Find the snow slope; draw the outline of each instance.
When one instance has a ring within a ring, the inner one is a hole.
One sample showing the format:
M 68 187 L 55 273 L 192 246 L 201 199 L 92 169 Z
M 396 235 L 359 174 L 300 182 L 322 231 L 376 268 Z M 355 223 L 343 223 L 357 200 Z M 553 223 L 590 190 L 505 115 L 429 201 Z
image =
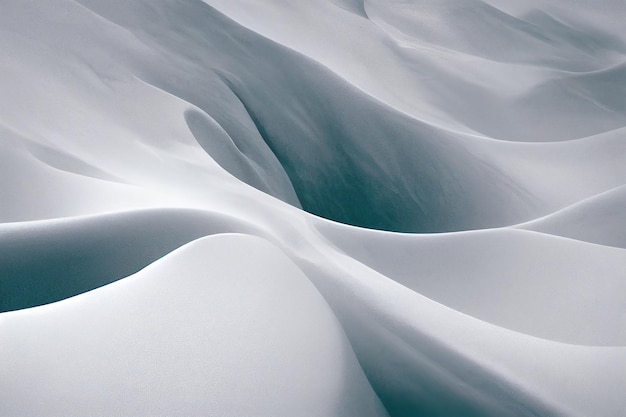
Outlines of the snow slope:
M 626 407 L 626 192 L 626 6 L 620 0 L 580 1 L 289 0 L 2 0 L 0 18 L 0 314 L 0 416 L 260 415 L 265 416 L 618 416 Z
M 2 369 L 3 415 L 146 415 L 224 415 L 296 415 L 311 416 L 348 415 L 381 416 L 386 413 L 367 381 L 336 318 L 310 282 L 285 256 L 262 240 L 241 235 L 220 235 L 198 240 L 170 254 L 131 277 L 63 302 L 7 314 L 3 320 Z

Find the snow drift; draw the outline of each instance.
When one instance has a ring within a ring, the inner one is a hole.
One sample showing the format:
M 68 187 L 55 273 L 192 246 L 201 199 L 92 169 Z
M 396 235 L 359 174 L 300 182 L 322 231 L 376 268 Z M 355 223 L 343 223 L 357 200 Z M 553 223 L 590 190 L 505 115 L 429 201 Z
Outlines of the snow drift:
M 626 408 L 622 390 L 626 384 L 626 90 L 626 6 L 618 0 L 564 2 L 541 0 L 515 1 L 249 0 L 5 0 L 0 15 L 0 331 L 0 415 L 116 415 L 403 416 L 617 416 Z

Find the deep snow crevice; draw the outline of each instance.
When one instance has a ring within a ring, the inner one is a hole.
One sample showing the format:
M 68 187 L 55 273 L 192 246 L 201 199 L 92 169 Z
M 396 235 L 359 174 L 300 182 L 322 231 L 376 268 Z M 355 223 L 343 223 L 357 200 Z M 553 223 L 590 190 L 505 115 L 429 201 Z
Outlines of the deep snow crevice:
M 290 72 L 287 64 L 280 80 L 269 80 L 278 91 L 239 79 L 235 80 L 222 76 L 222 80 L 237 98 L 268 148 L 272 151 L 289 178 L 303 209 L 318 216 L 350 225 L 387 231 L 420 233 L 445 232 L 506 225 L 524 216 L 524 212 L 533 208 L 532 198 L 522 189 L 488 163 L 467 151 L 459 141 L 443 132 L 400 114 L 351 88 L 319 67 L 304 61 L 292 66 L 304 71 Z M 298 56 L 289 56 L 283 59 L 295 60 Z M 270 91 L 277 93 L 274 97 L 267 96 Z

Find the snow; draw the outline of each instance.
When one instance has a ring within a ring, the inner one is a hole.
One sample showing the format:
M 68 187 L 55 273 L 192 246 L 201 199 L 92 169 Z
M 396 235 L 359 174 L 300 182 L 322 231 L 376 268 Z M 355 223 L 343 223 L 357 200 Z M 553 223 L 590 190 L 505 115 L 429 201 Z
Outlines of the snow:
M 263 240 L 249 236 L 224 234 L 197 240 L 169 254 L 133 276 L 74 298 L 46 306 L 7 314 L 3 321 L 2 367 L 3 415 L 129 415 L 142 416 L 165 415 L 297 415 L 310 416 L 349 415 L 382 416 L 386 413 L 367 381 L 336 318 L 315 288 L 288 258 Z
M 379 0 L 51 0 L 47 2 L 4 0 L 0 17 L 0 333 L 0 416 L 169 416 L 173 415 L 268 416 L 617 416 L 626 408 L 622 387 L 626 386 L 626 83 L 626 9 L 622 1 L 487 0 L 483 1 Z

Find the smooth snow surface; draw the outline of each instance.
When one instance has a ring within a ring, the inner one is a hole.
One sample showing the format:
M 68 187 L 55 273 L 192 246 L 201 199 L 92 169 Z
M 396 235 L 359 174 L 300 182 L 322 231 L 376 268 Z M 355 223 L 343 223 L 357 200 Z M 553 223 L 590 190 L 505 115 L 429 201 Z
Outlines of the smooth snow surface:
M 0 416 L 356 416 L 572 416 L 617 417 L 626 411 L 626 27 L 626 3 L 620 0 L 408 0 L 0 0 Z

